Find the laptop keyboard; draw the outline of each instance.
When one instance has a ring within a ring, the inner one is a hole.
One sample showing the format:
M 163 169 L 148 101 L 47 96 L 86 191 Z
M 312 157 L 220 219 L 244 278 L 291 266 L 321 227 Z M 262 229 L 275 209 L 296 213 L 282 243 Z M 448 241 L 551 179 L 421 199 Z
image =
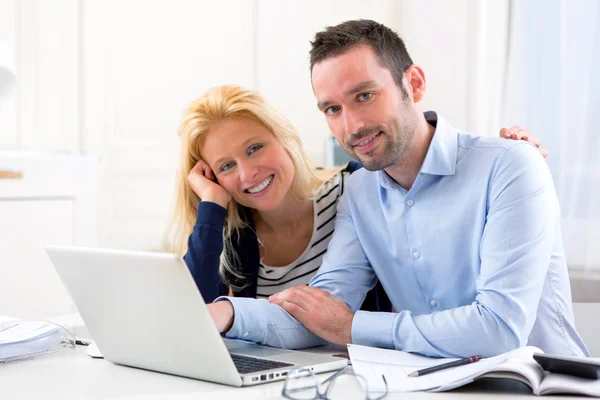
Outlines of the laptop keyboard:
M 255 358 L 246 356 L 231 354 L 231 356 L 237 369 L 241 373 L 248 373 L 279 368 L 284 367 L 293 366 L 293 364 L 275 361 L 264 359 Z

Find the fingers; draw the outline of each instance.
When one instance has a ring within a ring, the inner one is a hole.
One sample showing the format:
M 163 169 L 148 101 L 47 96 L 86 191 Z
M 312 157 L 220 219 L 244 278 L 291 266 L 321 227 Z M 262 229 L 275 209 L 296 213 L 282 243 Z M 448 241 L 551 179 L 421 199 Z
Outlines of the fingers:
M 214 174 L 212 170 L 208 164 L 206 163 L 207 162 L 201 161 L 203 165 L 203 172 L 204 176 L 213 181 L 216 179 Z
M 519 126 L 514 126 L 509 129 L 503 128 L 500 131 L 500 136 L 502 137 L 511 139 L 516 140 L 521 140 L 524 135 L 527 136 L 528 132 L 523 128 Z
M 537 147 L 539 148 L 541 143 L 540 139 L 530 134 L 526 129 L 523 129 L 516 135 L 519 136 L 519 139 L 529 142 L 533 144 Z
M 308 316 L 312 307 L 309 306 L 311 300 L 307 293 L 301 290 L 300 287 L 292 287 L 269 297 L 269 301 L 273 304 L 275 304 L 281 307 L 292 316 L 301 322 L 303 322 Z
M 541 142 L 539 138 L 532 136 L 531 136 L 526 139 L 525 138 L 522 140 L 526 140 L 532 143 L 537 147 L 540 148 Z
M 305 285 L 301 285 L 297 287 L 298 290 L 308 294 L 317 298 L 322 298 L 320 299 L 331 297 L 331 294 L 325 290 L 310 286 Z
M 306 310 L 298 305 L 294 303 L 285 301 L 280 301 L 282 302 L 274 303 L 281 307 L 293 317 L 302 323 L 305 323 L 309 318 L 310 313 Z
M 269 300 L 274 299 L 283 299 L 287 300 L 292 297 L 297 296 L 302 296 L 308 298 L 314 297 L 318 297 L 322 298 L 324 297 L 331 296 L 330 293 L 324 290 L 309 286 L 305 285 L 296 286 L 270 296 Z
M 330 301 L 333 297 L 329 292 L 316 288 L 303 285 L 292 287 L 269 297 L 269 302 L 282 306 L 282 304 L 287 303 L 293 304 L 307 312 L 315 312 L 321 310 L 324 306 L 326 302 Z
M 197 173 L 211 180 L 215 180 L 215 176 L 212 170 L 208 164 L 203 160 L 199 160 L 195 165 L 191 172 L 192 173 Z
M 202 197 L 200 192 L 201 192 L 206 188 L 207 180 L 213 182 L 214 180 L 214 175 L 211 169 L 207 163 L 203 160 L 199 160 L 192 169 L 188 175 L 188 181 L 199 196 Z
M 533 135 L 525 129 L 519 126 L 514 126 L 509 129 L 505 128 L 500 129 L 500 137 L 516 140 L 522 140 L 527 141 L 535 145 L 539 149 L 541 154 L 545 157 L 547 157 L 548 153 L 547 149 L 541 149 L 541 140 Z
M 310 309 L 318 306 L 316 299 L 310 291 L 306 290 L 307 286 L 302 285 L 300 286 L 292 287 L 269 297 L 269 301 L 272 303 L 280 305 L 280 306 L 285 302 L 293 304 L 305 310 L 310 310 Z

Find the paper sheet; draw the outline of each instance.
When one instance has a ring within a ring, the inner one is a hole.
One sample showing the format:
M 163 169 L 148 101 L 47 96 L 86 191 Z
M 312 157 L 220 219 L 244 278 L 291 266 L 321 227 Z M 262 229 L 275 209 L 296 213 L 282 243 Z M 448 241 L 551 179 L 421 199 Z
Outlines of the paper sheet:
M 0 363 L 39 353 L 48 350 L 62 342 L 62 336 L 61 327 L 44 321 L 19 320 L 3 316 L 0 316 Z
M 348 345 L 349 352 L 355 373 L 361 375 L 366 379 L 369 391 L 384 391 L 383 375 L 386 379 L 389 392 L 402 392 L 436 390 L 448 390 L 471 382 L 473 378 L 487 371 L 506 360 L 509 353 L 495 357 L 484 359 L 478 362 L 433 373 L 418 377 L 411 378 L 407 375 L 416 370 L 456 360 L 451 358 L 437 359 L 400 351 L 375 348 L 357 345 Z

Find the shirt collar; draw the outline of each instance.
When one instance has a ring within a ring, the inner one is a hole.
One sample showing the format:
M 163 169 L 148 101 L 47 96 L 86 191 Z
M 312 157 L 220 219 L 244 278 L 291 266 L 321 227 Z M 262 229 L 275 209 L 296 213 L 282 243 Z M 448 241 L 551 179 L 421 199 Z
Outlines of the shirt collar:
M 454 175 L 456 169 L 458 133 L 452 126 L 434 111 L 429 111 L 424 113 L 426 119 L 428 123 L 436 128 L 432 140 L 425 158 L 419 173 L 424 173 L 432 175 Z
M 423 114 L 427 122 L 436 128 L 426 156 L 420 170 L 420 173 L 435 175 L 454 175 L 456 170 L 457 152 L 458 132 L 446 121 L 434 111 L 428 111 Z M 383 170 L 378 171 L 380 185 L 387 189 L 391 189 L 395 183 L 389 175 Z

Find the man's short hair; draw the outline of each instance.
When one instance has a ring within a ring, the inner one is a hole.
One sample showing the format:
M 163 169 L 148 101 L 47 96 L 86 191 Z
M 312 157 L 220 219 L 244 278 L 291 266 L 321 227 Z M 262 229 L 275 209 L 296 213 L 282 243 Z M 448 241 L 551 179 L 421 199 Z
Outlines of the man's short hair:
M 413 63 L 403 41 L 394 31 L 383 25 L 371 20 L 350 20 L 335 26 L 329 26 L 323 31 L 316 33 L 315 38 L 311 43 L 310 58 L 310 70 L 312 75 L 314 65 L 330 57 L 334 57 L 342 54 L 356 46 L 364 44 L 370 45 L 378 56 L 381 66 L 387 68 L 392 73 L 395 83 L 405 92 L 402 84 L 403 74 Z

